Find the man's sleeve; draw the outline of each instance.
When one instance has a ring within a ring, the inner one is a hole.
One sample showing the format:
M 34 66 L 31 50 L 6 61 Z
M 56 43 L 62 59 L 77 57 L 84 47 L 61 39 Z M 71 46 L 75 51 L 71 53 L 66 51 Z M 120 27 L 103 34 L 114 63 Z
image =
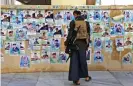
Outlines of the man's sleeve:
M 65 45 L 67 45 L 69 40 L 70 40 L 70 39 L 72 35 L 73 30 L 75 27 L 74 21 L 71 21 L 69 26 L 67 39 L 65 42 Z
M 87 31 L 90 37 L 90 26 L 89 22 L 86 22 L 87 26 Z
M 90 35 L 90 26 L 89 22 L 86 22 L 87 30 L 89 37 L 89 42 L 91 42 L 90 37 L 91 33 Z

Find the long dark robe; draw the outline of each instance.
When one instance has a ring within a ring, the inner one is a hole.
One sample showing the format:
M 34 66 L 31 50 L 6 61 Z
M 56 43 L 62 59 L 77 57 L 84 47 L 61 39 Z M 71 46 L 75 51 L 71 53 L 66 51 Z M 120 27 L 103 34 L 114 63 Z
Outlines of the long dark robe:
M 88 70 L 86 58 L 86 51 L 88 47 L 88 45 L 86 41 L 86 39 L 81 39 L 83 40 L 77 40 L 74 42 L 78 45 L 79 49 L 80 50 L 75 51 L 74 49 L 72 52 L 72 58 L 71 56 L 70 61 L 69 74 L 68 79 L 71 81 L 76 81 L 80 79 L 81 78 L 89 77 L 88 76 Z M 69 40 L 71 35 L 72 35 L 72 30 L 73 30 L 75 26 L 75 22 L 73 21 L 70 22 L 70 27 L 69 32 L 67 38 L 67 40 Z M 90 33 L 90 27 L 88 22 L 86 22 L 87 26 L 88 35 L 89 33 L 90 35 L 89 31 Z M 83 21 L 85 20 L 81 17 L 77 17 L 76 20 L 78 21 L 79 20 L 83 20 Z

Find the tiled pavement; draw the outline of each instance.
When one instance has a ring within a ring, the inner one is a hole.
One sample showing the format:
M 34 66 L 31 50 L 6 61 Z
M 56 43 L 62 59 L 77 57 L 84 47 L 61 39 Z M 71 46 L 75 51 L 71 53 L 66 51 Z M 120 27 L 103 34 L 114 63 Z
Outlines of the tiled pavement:
M 68 81 L 68 73 L 66 72 L 42 72 L 40 73 L 18 73 L 2 74 L 1 77 L 1 86 L 75 86 L 71 83 L 73 82 Z M 92 81 L 88 82 L 85 82 L 84 79 L 81 79 L 80 81 L 81 85 L 79 86 L 133 86 L 133 72 L 116 72 L 100 71 L 89 71 L 89 73 L 92 77 Z

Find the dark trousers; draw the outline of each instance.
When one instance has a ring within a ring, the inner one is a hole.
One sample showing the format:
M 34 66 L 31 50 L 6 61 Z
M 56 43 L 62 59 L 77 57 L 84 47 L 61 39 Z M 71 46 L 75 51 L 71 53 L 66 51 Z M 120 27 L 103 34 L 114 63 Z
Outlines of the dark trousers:
M 77 51 L 72 51 L 72 57 L 70 59 L 69 76 L 68 79 L 71 81 L 76 81 L 80 79 L 80 78 L 84 78 L 88 77 L 88 70 L 86 58 L 86 54 L 87 44 L 85 40 L 77 40 L 75 43 L 79 46 L 79 50 Z

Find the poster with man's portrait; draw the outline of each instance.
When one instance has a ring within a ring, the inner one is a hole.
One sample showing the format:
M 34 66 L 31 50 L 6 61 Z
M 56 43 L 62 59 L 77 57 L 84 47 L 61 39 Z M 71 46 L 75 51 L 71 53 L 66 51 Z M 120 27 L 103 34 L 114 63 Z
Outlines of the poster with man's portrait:
M 55 23 L 54 22 L 54 17 L 53 10 L 45 10 L 45 19 L 46 23 L 51 24 Z
M 25 54 L 25 41 L 21 41 L 17 43 L 21 44 L 20 45 L 20 54 L 23 55 Z
M 61 42 L 61 39 L 52 39 L 50 43 L 51 45 L 51 49 L 52 51 L 56 51 L 59 50 L 61 45 L 60 46 Z
M 102 43 L 103 43 L 102 39 L 103 41 L 102 37 L 94 37 L 94 49 L 97 50 L 101 50 L 103 47 Z
M 64 24 L 69 25 L 70 21 L 75 19 L 73 15 L 73 11 L 68 10 L 70 11 L 66 10 L 64 10 Z
M 130 23 L 124 23 L 125 31 L 128 32 L 133 32 L 133 23 L 129 22 Z
M 20 55 L 21 50 L 20 47 L 20 43 L 18 42 L 11 42 L 10 45 L 10 55 Z
M 28 19 L 32 18 L 32 10 L 23 10 L 23 13 L 24 19 Z
M 120 36 L 124 35 L 125 31 L 124 29 L 124 25 L 120 23 L 116 23 L 114 24 L 115 34 L 119 36 Z
M 51 64 L 58 63 L 57 61 L 59 56 L 59 52 L 51 52 L 50 57 L 50 62 Z
M 96 33 L 100 33 L 104 30 L 104 26 L 103 23 L 93 23 L 93 32 Z
M 22 28 L 23 29 L 17 29 L 16 32 L 16 40 L 19 41 L 27 40 L 28 38 L 27 34 L 27 30 Z
M 126 22 L 130 22 L 131 20 L 132 14 L 130 10 L 124 10 L 124 14 L 123 12 L 124 16 L 124 21 Z
M 59 11 L 55 10 L 54 13 L 55 26 L 56 25 L 62 25 L 64 21 L 64 11 Z
M 40 39 L 45 40 L 49 39 L 48 38 L 48 30 L 41 30 L 40 33 L 41 36 Z
M 55 39 L 55 37 L 61 38 L 63 36 L 63 32 L 62 28 L 63 30 L 62 26 L 54 26 L 54 34 L 53 34 Z
M 131 49 L 132 48 L 133 40 L 132 35 L 125 35 L 124 38 L 124 48 L 130 48 Z
M 17 31 L 13 30 L 7 30 L 7 34 L 6 39 L 8 41 L 14 41 L 15 39 L 15 32 Z
M 41 39 L 40 38 L 36 36 L 31 36 L 33 37 L 29 36 L 32 37 L 28 40 L 35 46 L 40 46 L 41 44 Z
M 110 37 L 110 29 L 109 28 L 105 28 L 103 32 L 103 35 L 101 36 L 106 37 Z
M 124 39 L 122 38 L 116 38 L 115 41 L 116 47 L 118 52 L 119 51 L 124 51 Z
M 46 50 L 42 50 L 41 57 L 41 62 L 44 63 L 50 63 L 50 52 Z
M 40 55 L 40 51 L 32 51 L 31 54 L 31 64 L 39 64 L 41 59 L 40 60 L 41 56 Z
M 62 51 L 59 53 L 58 61 L 57 59 L 58 63 L 66 63 L 67 58 L 68 58 L 66 53 Z
M 103 10 L 105 11 L 101 11 L 101 20 L 104 22 L 109 22 L 110 20 L 110 12 L 107 10 Z
M 20 68 L 29 68 L 30 66 L 30 56 L 26 55 L 21 55 L 20 58 Z
M 5 54 L 9 54 L 9 52 L 11 45 L 10 46 L 11 42 L 5 42 L 4 46 L 5 44 Z
M 132 53 L 128 52 L 130 53 L 128 53 L 122 57 L 122 64 L 127 65 L 128 64 L 132 64 L 132 60 L 133 58 Z
M 81 16 L 86 20 L 87 20 L 88 12 L 87 10 L 81 10 Z
M 104 60 L 104 58 L 101 51 L 95 51 L 94 54 L 94 63 L 102 63 Z
M 111 37 L 115 37 L 116 35 L 116 31 L 114 25 L 114 23 L 111 23 L 110 26 L 110 33 Z
M 93 13 L 94 11 L 94 16 L 93 17 L 94 21 L 100 21 L 101 19 L 101 11 L 99 10 L 94 10 Z
M 32 36 L 31 38 L 30 36 L 29 43 L 29 48 L 32 50 L 40 50 L 41 48 L 41 39 L 37 36 Z
M 109 38 L 105 38 L 105 52 L 112 52 L 113 47 L 112 42 L 113 41 Z
M 37 10 L 35 14 L 36 20 L 37 18 L 37 23 L 40 24 L 46 23 L 45 22 L 45 11 L 43 10 Z M 35 13 L 31 14 L 34 15 L 34 14 Z
M 6 40 L 6 37 L 7 33 L 6 35 L 7 31 L 8 30 L 3 29 L 0 29 L 0 35 L 3 40 Z
M 94 22 L 94 18 L 92 17 L 94 17 L 94 13 L 93 10 L 90 10 L 88 13 L 87 17 L 87 21 L 92 22 Z

